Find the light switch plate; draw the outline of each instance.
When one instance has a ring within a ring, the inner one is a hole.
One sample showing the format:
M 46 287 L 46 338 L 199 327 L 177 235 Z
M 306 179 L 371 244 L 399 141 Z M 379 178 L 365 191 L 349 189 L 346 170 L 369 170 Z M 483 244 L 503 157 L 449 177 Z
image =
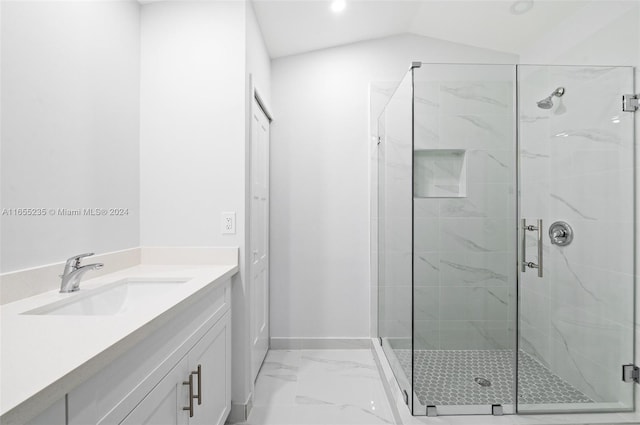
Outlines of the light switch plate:
M 221 212 L 221 234 L 236 234 L 236 212 Z

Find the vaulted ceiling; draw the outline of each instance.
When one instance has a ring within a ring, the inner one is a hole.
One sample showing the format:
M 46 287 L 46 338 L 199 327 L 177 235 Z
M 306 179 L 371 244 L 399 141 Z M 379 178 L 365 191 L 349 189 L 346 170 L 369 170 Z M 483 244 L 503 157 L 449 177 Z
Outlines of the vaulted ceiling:
M 614 8 L 615 0 L 505 0 L 499 1 L 469 0 L 346 0 L 347 5 L 342 13 L 333 13 L 330 8 L 331 0 L 253 0 L 255 11 L 270 55 L 275 58 L 370 39 L 405 33 L 411 33 L 516 54 L 528 45 L 534 42 L 549 29 L 562 25 L 563 21 L 595 1 L 610 3 Z

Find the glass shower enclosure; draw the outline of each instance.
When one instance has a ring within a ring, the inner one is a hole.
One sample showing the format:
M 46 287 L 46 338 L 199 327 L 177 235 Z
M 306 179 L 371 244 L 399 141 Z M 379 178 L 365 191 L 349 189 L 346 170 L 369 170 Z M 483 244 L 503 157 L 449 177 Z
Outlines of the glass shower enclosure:
M 602 67 L 415 63 L 394 92 L 378 121 L 378 333 L 386 356 L 413 415 L 437 415 L 632 411 L 634 386 L 621 380 L 622 366 L 634 362 L 634 149 L 633 114 L 622 110 L 622 95 L 634 92 L 633 67 Z

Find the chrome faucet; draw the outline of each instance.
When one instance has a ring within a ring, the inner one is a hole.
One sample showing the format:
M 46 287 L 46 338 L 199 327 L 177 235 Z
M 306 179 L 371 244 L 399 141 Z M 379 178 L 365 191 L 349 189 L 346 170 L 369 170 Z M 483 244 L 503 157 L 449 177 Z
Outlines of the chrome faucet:
M 94 255 L 94 253 L 85 253 L 69 258 L 66 262 L 64 272 L 60 277 L 62 278 L 60 292 L 62 293 L 66 293 L 78 291 L 81 277 L 89 270 L 97 270 L 102 268 L 105 265 L 101 263 L 90 264 L 85 266 L 80 266 L 81 259 L 87 257 Z

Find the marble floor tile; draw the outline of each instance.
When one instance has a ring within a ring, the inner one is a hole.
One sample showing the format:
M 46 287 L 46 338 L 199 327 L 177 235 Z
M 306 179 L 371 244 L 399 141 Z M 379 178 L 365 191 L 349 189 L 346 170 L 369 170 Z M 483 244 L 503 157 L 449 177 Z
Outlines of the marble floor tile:
M 298 386 L 297 375 L 293 374 L 270 374 L 261 372 L 255 384 L 253 406 L 270 406 L 275 405 L 290 406 L 295 404 L 295 400 L 298 393 Z
M 363 425 L 394 424 L 393 415 L 371 352 L 367 350 L 275 350 L 269 352 L 256 382 L 253 409 L 245 425 Z M 594 414 L 548 415 L 462 416 L 418 417 L 411 416 L 405 405 L 398 400 L 397 410 L 404 425 L 507 425 L 612 424 L 640 424 L 638 414 Z
M 272 350 L 268 352 L 261 368 L 260 373 L 275 375 L 294 375 L 299 372 L 301 357 L 301 350 Z
M 364 424 L 394 424 L 393 416 L 388 403 L 382 382 L 370 350 L 273 350 L 268 353 L 256 382 L 254 397 L 254 407 L 245 425 L 314 424 L 337 425 Z
M 300 377 L 296 399 L 296 404 L 315 405 L 321 405 L 352 406 L 385 415 L 387 417 L 391 417 L 383 387 L 379 378 L 373 379 L 367 376 L 328 376 L 320 376 Z
M 370 411 L 359 409 L 352 406 L 295 406 L 281 407 L 272 406 L 268 407 L 254 407 L 248 421 L 243 425 L 357 425 L 365 425 L 392 424 L 392 421 L 378 416 Z
M 322 375 L 331 374 L 335 375 L 352 374 L 365 374 L 378 376 L 378 371 L 372 356 L 370 350 L 300 350 L 300 364 L 299 375 Z

